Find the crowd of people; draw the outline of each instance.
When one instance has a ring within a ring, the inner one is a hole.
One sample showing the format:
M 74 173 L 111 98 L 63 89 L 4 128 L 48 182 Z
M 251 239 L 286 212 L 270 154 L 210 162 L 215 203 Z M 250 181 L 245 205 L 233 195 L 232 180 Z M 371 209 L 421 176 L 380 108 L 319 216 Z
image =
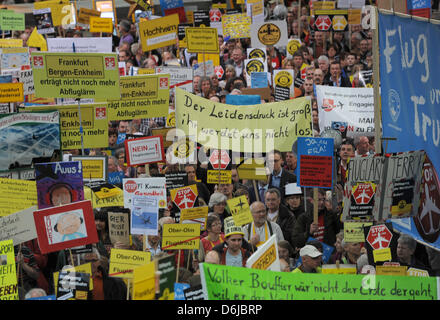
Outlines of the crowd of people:
M 127 299 L 127 285 L 122 279 L 108 276 L 111 248 L 149 251 L 153 260 L 174 254 L 180 282 L 196 286 L 201 283 L 199 263 L 213 263 L 245 268 L 247 259 L 272 235 L 276 235 L 282 272 L 307 273 L 318 273 L 322 271 L 323 244 L 334 247 L 333 255 L 325 263 L 355 264 L 359 273 L 370 272 L 365 246 L 363 242 L 353 243 L 344 241 L 342 214 L 342 191 L 349 158 L 365 155 L 374 154 L 374 136 L 364 136 L 344 140 L 336 153 L 337 172 L 335 192 L 319 189 L 317 201 L 318 219 L 313 218 L 314 201 L 311 189 L 290 187 L 296 183 L 297 155 L 293 152 L 272 151 L 266 154 L 267 179 L 258 181 L 255 187 L 251 180 L 240 179 L 236 167 L 231 165 L 232 181 L 228 184 L 207 184 L 207 163 L 179 165 L 166 162 L 134 167 L 128 166 L 123 142 L 128 135 L 152 136 L 152 129 L 166 127 L 166 118 L 109 121 L 108 148 L 84 150 L 87 155 L 108 154 L 108 173 L 119 172 L 126 178 L 153 177 L 180 171 L 186 172 L 189 184 L 197 184 L 198 196 L 195 206 L 209 206 L 206 230 L 201 232 L 199 249 L 183 250 L 179 258 L 176 250 L 164 250 L 160 247 L 163 224 L 176 223 L 177 213 L 173 207 L 159 210 L 158 236 L 148 236 L 143 247 L 143 235 L 132 235 L 130 244 L 112 243 L 109 236 L 108 213 L 116 208 L 94 208 L 96 228 L 99 240 L 88 253 L 73 254 L 67 250 L 46 254 L 41 253 L 36 239 L 15 247 L 16 251 L 17 273 L 21 299 L 52 294 L 56 291 L 52 273 L 63 270 L 66 265 L 71 266 L 90 262 L 92 266 L 93 289 L 87 298 L 94 300 L 109 299 Z M 318 111 L 314 86 L 322 85 L 352 88 L 369 86 L 378 79 L 364 77 L 372 68 L 372 31 L 359 25 L 350 25 L 350 31 L 318 31 L 314 26 L 314 17 L 310 15 L 309 1 L 299 2 L 288 0 L 284 3 L 285 14 L 275 17 L 287 21 L 289 38 L 301 39 L 302 45 L 290 58 L 283 48 L 267 47 L 267 66 L 270 73 L 277 69 L 293 69 L 297 84 L 291 98 L 310 96 L 312 100 L 313 129 L 316 136 L 320 133 Z M 242 89 L 248 87 L 244 72 L 246 49 L 251 47 L 249 38 L 227 39 L 219 35 L 219 60 L 224 72 L 223 76 L 193 76 L 193 94 L 222 103 L 228 94 L 242 94 Z M 135 22 L 123 18 L 118 25 L 120 37 L 113 37 L 114 47 L 120 62 L 125 62 L 127 75 L 132 67 L 152 69 L 159 66 L 173 66 L 192 67 L 199 62 L 197 55 L 175 45 L 143 53 Z M 432 275 L 440 275 L 439 252 L 423 246 L 407 235 L 401 234 L 397 248 L 397 261 L 400 265 L 425 269 Z M 223 221 L 232 214 L 226 201 L 243 194 L 248 199 L 253 221 L 242 228 L 227 230 Z M 274 17 L 274 10 L 279 3 L 275 0 L 266 1 L 269 17 Z M 84 37 L 81 30 L 65 30 L 66 37 Z M 32 29 L 28 27 L 26 32 L 15 35 L 23 40 L 24 47 Z M 75 155 L 81 154 L 81 149 L 63 151 Z M 274 102 L 276 97 L 272 94 L 270 99 L 262 99 L 262 103 Z M 170 110 L 174 108 L 171 98 Z

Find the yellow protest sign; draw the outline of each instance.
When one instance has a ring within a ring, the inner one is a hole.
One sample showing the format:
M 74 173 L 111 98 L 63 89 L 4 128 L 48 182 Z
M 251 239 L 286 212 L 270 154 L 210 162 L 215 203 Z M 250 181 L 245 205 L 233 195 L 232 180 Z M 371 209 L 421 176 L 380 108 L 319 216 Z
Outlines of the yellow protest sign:
M 156 75 L 150 75 L 123 77 L 120 78 L 120 85 L 121 99 L 109 101 L 109 120 L 124 120 L 144 118 L 165 117 L 168 115 L 169 103 L 169 74 L 160 74 Z
M 356 265 L 350 264 L 341 264 L 338 266 L 334 264 L 331 264 L 327 265 L 323 265 L 322 268 L 322 273 L 325 274 L 357 274 L 357 270 Z
M 107 108 L 106 104 L 85 104 L 80 106 L 83 131 L 83 136 L 84 148 L 104 148 L 108 147 L 108 131 Z M 81 141 L 78 105 L 54 105 L 56 106 L 34 107 L 29 107 L 28 110 L 32 111 L 59 110 L 60 116 L 61 146 L 63 150 L 78 149 L 82 149 Z
M 216 28 L 194 27 L 186 27 L 185 32 L 188 52 L 197 53 L 219 53 L 219 46 L 217 30 Z
M 429 272 L 426 270 L 416 268 L 412 267 L 407 270 L 407 274 L 408 276 L 425 277 L 429 277 Z
M 298 136 L 312 136 L 311 111 L 311 102 L 310 97 L 304 97 L 277 102 L 248 106 L 238 106 L 219 103 L 200 97 L 182 89 L 176 88 L 175 110 L 176 114 L 176 128 L 183 130 L 187 136 L 196 136 L 196 141 L 206 147 L 232 150 L 238 152 L 266 152 L 275 149 L 285 152 L 290 151 Z
M 197 55 L 198 59 L 198 63 L 202 63 L 206 62 L 210 60 L 212 61 L 214 66 L 219 66 L 220 64 L 220 59 L 219 54 L 209 54 L 207 53 L 203 54 L 203 53 Z
M 19 180 L 4 178 L 0 178 L 0 217 L 6 216 L 13 213 L 23 210 L 38 204 L 37 198 L 36 181 Z
M 100 11 L 92 9 L 84 8 L 80 8 L 79 11 L 78 18 L 78 22 L 84 24 L 89 24 L 90 22 L 90 17 L 100 17 L 101 13 Z
M 190 249 L 199 249 L 200 240 L 199 242 L 201 226 L 200 224 L 163 224 L 162 243 L 162 249 L 165 250 Z
M 376 275 L 387 275 L 402 276 L 406 276 L 407 274 L 407 266 L 378 266 L 380 265 L 376 266 Z
M 390 248 L 384 248 L 382 249 L 377 249 L 373 250 L 373 258 L 374 262 L 389 261 L 391 261 L 392 257 Z
M 91 16 L 89 21 L 90 27 L 90 32 L 101 32 L 112 33 L 113 31 L 113 22 L 111 18 L 104 18 Z
M 111 248 L 110 259 L 109 276 L 124 278 L 133 278 L 134 271 L 133 270 L 137 267 L 150 263 L 151 259 L 151 252 L 146 252 L 131 250 L 119 249 Z
M 133 284 L 133 300 L 153 300 L 155 297 L 155 264 L 153 261 L 142 266 L 140 266 L 134 269 Z
M 179 22 L 179 18 L 178 14 L 174 14 L 161 18 L 145 21 L 139 21 L 139 31 L 142 48 L 144 52 L 163 47 L 175 44 L 177 41 L 177 35 Z
M 0 39 L 0 48 L 8 48 L 23 47 L 23 40 L 21 39 Z
M 368 226 L 372 226 L 373 222 L 351 221 L 345 221 L 344 224 L 344 242 L 348 243 L 359 242 L 363 242 L 365 241 L 365 237 L 363 228 Z
M 230 170 L 207 170 L 207 183 L 210 184 L 230 184 L 232 179 L 232 174 Z
M 53 22 L 53 26 L 57 26 L 69 24 L 73 22 L 68 18 L 72 15 L 71 10 L 71 6 L 69 0 L 50 0 L 48 1 L 34 2 L 34 9 L 36 10 L 50 8 Z
M 205 230 L 206 228 L 206 222 L 208 215 L 209 207 L 207 206 L 202 206 L 204 207 L 199 207 L 183 209 L 181 211 L 180 219 L 180 223 L 186 223 L 184 222 L 193 223 L 200 223 L 201 225 L 201 230 Z
M 334 1 L 314 1 L 313 4 L 313 9 L 316 10 L 334 9 L 335 9 L 335 6 L 336 2 Z
M 244 13 L 236 14 L 222 15 L 222 19 L 223 35 L 226 39 L 229 35 L 230 39 L 243 38 L 250 38 L 251 22 L 251 17 Z
M 356 25 L 361 24 L 362 14 L 362 9 L 348 9 L 348 24 L 351 25 Z
M 91 279 L 92 275 L 92 272 L 91 263 L 88 263 L 80 265 L 70 268 L 63 269 L 63 271 L 69 271 L 82 273 L 89 274 Z M 57 287 L 58 289 L 57 283 L 58 285 L 59 272 L 54 272 L 53 275 L 53 279 L 55 292 L 55 296 L 57 293 Z M 89 290 L 93 290 L 93 281 L 89 281 Z
M 28 48 L 29 47 L 33 47 L 40 48 L 42 52 L 43 51 L 47 51 L 47 42 L 43 35 L 39 34 L 36 27 L 35 27 L 32 32 L 27 41 Z M 14 40 L 22 40 L 20 39 L 12 39 Z M 21 45 L 19 46 L 22 46 L 22 41 L 21 41 Z M 0 46 L 1 48 L 1 44 Z
M 227 204 L 230 209 L 235 225 L 240 226 L 253 222 L 253 218 L 250 209 L 246 196 L 242 196 L 238 197 L 227 200 Z
M 0 300 L 19 300 L 17 279 L 15 258 L 13 242 L 12 240 L 6 240 L 0 242 L 0 275 L 2 280 L 0 284 Z
M 24 101 L 23 88 L 23 83 L 0 83 L 0 103 L 18 102 L 22 102 Z
M 62 53 L 40 52 L 31 52 L 31 62 L 33 71 L 35 91 L 35 96 L 40 97 L 72 98 L 119 99 L 120 97 L 118 61 L 117 55 L 113 53 Z
M 147 68 L 139 68 L 138 71 L 138 75 L 153 74 L 155 74 L 155 69 Z
M 260 159 L 248 158 L 242 163 L 238 166 L 237 167 L 237 172 L 240 179 L 255 180 L 267 180 L 267 176 L 266 172 L 265 161 L 264 159 Z
M 88 181 L 95 180 L 105 181 L 107 177 L 106 176 L 107 169 L 106 164 L 106 158 L 101 156 L 99 157 L 73 157 L 71 161 L 81 161 L 82 165 L 83 177 L 84 181 Z
M 276 261 L 277 257 L 277 249 L 275 243 L 273 243 L 265 252 L 265 253 L 258 258 L 251 266 L 251 268 L 255 269 L 266 270 Z
M 123 207 L 124 205 L 124 194 L 122 189 L 118 188 L 118 194 L 112 197 L 100 198 L 95 195 L 89 187 L 84 187 L 84 196 L 86 200 L 91 200 L 92 202 L 92 206 L 95 210 L 95 208 L 110 207 L 119 206 Z

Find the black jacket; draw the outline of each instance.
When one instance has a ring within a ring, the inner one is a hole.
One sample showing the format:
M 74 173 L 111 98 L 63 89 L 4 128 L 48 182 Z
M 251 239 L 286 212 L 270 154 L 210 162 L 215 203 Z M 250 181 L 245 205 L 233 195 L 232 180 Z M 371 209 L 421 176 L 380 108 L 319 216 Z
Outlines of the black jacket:
M 297 178 L 296 175 L 284 169 L 283 168 L 281 175 L 279 190 L 281 191 L 282 197 L 283 198 L 284 198 L 285 192 L 285 185 L 291 183 L 295 183 L 297 182 Z M 273 187 L 272 181 L 273 177 L 273 174 L 271 174 L 269 180 L 269 188 Z
M 314 236 L 310 232 L 310 226 L 313 222 L 313 208 L 311 208 L 299 216 L 295 223 L 293 230 L 292 239 L 292 243 L 295 247 L 300 248 L 304 246 L 308 238 Z M 323 242 L 328 245 L 333 246 L 336 241 L 336 234 L 342 229 L 342 224 L 339 219 L 339 215 L 324 208 L 323 210 L 319 211 L 318 215 L 324 215 L 324 237 Z
M 281 204 L 280 205 L 277 220 L 275 221 L 280 227 L 283 233 L 284 239 L 288 241 L 292 245 L 293 245 L 292 238 L 293 227 L 294 227 L 296 219 L 292 212 L 285 206 Z

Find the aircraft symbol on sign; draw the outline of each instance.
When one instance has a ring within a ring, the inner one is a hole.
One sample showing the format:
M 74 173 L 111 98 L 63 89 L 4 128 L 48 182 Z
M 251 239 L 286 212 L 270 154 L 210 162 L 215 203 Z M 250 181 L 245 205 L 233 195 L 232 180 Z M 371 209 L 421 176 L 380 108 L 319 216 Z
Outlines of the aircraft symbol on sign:
M 356 200 L 361 199 L 361 203 L 360 201 L 359 204 L 367 204 L 369 202 L 370 198 L 370 196 L 366 193 L 366 189 L 363 189 L 361 194 L 360 194 L 355 198 Z
M 245 204 L 244 201 L 243 203 L 241 198 L 239 203 L 234 206 L 236 207 L 240 207 L 241 210 Z
M 370 244 L 373 246 L 375 245 L 373 244 L 379 243 L 379 249 L 387 248 L 387 246 L 382 246 L 382 243 L 385 242 L 385 244 L 389 243 L 389 242 L 386 238 L 382 237 L 382 236 L 379 232 L 377 236 L 377 238 Z
M 425 183 L 425 194 L 426 200 L 423 206 L 423 208 L 419 219 L 422 220 L 427 214 L 429 215 L 430 225 L 430 230 L 425 234 L 432 234 L 436 232 L 433 227 L 432 214 L 440 214 L 440 210 L 429 195 L 429 190 L 428 185 L 429 184 Z

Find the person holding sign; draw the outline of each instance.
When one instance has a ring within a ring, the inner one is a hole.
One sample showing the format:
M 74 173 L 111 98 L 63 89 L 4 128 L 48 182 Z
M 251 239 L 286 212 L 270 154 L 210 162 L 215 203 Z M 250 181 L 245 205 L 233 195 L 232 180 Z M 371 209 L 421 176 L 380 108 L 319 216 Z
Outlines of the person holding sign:
M 88 300 L 126 300 L 127 292 L 127 288 L 123 280 L 117 277 L 109 277 L 108 274 L 109 263 L 107 258 L 102 257 L 96 247 L 92 247 L 92 252 L 88 253 L 84 253 L 80 255 L 81 264 L 91 263 L 92 272 L 91 279 L 93 282 L 93 290 L 89 291 Z
M 397 249 L 396 251 L 399 263 L 404 266 L 413 267 L 419 269 L 427 270 L 427 268 L 424 263 L 417 259 L 414 254 L 417 246 L 417 242 L 410 236 L 406 234 L 401 234 L 398 240 Z
M 250 247 L 248 243 L 244 240 L 244 234 L 241 229 L 234 224 L 232 217 L 230 217 L 228 222 L 225 225 L 226 232 L 225 237 L 225 242 L 217 245 L 212 249 L 219 254 L 220 258 L 220 264 L 224 265 L 231 266 L 245 267 L 247 260 L 251 255 Z
M 276 234 L 277 240 L 278 242 L 284 240 L 283 232 L 278 224 L 274 222 L 267 220 L 267 215 L 266 206 L 261 202 L 257 201 L 252 203 L 250 207 L 253 219 L 253 222 L 244 226 L 243 230 L 245 237 L 245 239 L 255 246 L 258 247 L 268 240 L 273 234 Z
M 292 242 L 296 248 L 300 248 L 304 246 L 308 238 L 312 237 L 331 246 L 333 246 L 336 241 L 336 235 L 342 228 L 338 215 L 334 212 L 328 210 L 325 205 L 326 195 L 326 189 L 318 189 L 318 221 L 314 221 L 313 210 L 308 211 L 300 215 L 295 224 L 292 233 Z M 313 201 L 311 201 L 311 205 L 313 205 Z

